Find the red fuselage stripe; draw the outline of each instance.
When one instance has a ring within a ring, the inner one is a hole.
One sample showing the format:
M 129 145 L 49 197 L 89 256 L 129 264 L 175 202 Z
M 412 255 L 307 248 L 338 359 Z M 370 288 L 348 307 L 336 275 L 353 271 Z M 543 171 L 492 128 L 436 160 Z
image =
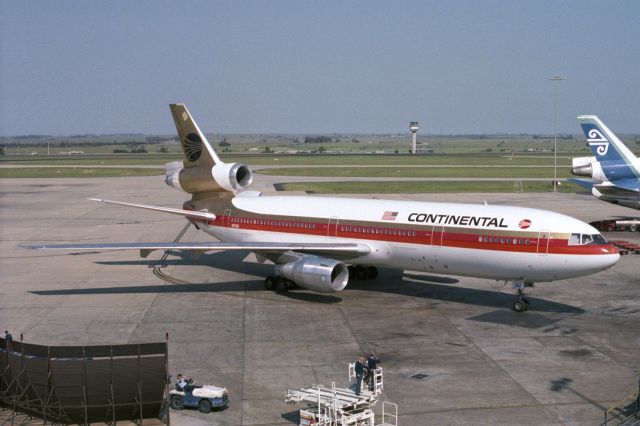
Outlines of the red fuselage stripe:
M 248 230 L 331 237 L 337 237 L 358 240 L 367 240 L 462 248 L 478 250 L 488 250 L 509 252 L 528 253 L 582 255 L 592 255 L 613 254 L 618 251 L 612 244 L 598 245 L 568 245 L 567 239 L 521 237 L 516 234 L 509 236 L 491 234 L 488 229 L 486 233 L 481 234 L 445 231 L 434 231 L 430 225 L 425 231 L 414 228 L 406 229 L 397 226 L 393 228 L 369 226 L 345 225 L 330 223 L 311 222 L 287 219 L 268 219 L 259 216 L 255 218 L 227 216 L 220 215 L 214 220 L 195 220 L 211 226 Z

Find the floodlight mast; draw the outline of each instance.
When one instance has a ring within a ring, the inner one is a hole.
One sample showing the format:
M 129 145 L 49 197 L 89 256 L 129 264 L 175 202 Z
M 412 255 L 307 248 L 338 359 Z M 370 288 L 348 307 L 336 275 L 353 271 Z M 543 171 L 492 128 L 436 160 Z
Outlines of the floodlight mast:
M 419 126 L 417 121 L 411 121 L 410 124 L 410 130 L 412 134 L 412 148 L 411 153 L 415 155 L 417 151 L 417 131 L 419 130 Z
M 557 115 L 558 103 L 557 82 L 568 79 L 567 78 L 559 75 L 555 75 L 549 79 L 554 82 L 554 96 L 555 100 L 554 113 L 554 167 L 553 188 L 553 192 L 557 192 Z

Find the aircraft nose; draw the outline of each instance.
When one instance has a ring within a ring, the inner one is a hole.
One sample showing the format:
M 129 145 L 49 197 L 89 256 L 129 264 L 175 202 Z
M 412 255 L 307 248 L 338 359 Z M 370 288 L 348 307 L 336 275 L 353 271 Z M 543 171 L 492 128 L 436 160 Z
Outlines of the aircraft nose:
M 618 247 L 613 244 L 607 244 L 602 249 L 604 253 L 609 254 L 618 254 L 619 256 L 619 251 Z
M 620 259 L 620 253 L 617 247 L 613 244 L 609 244 L 602 248 L 602 256 L 600 256 L 602 264 L 602 269 L 607 269 L 615 265 Z

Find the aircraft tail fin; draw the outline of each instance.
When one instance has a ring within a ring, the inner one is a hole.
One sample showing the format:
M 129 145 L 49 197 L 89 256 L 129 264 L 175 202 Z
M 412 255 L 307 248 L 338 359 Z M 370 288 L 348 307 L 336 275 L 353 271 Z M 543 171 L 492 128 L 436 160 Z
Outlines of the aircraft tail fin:
M 170 108 L 175 124 L 184 155 L 184 168 L 203 166 L 212 166 L 223 163 L 222 162 L 202 132 L 184 104 L 170 104 Z
M 633 163 L 636 158 L 626 145 L 595 115 L 579 115 L 577 119 L 587 139 L 587 142 L 598 161 L 621 161 L 629 164 Z
M 239 163 L 225 163 L 218 156 L 192 117 L 184 104 L 170 104 L 170 108 L 183 151 L 184 157 L 182 164 L 178 162 L 168 163 L 165 167 L 165 184 L 191 194 L 215 193 L 228 192 L 235 193 L 248 187 L 252 181 L 252 172 L 246 165 Z

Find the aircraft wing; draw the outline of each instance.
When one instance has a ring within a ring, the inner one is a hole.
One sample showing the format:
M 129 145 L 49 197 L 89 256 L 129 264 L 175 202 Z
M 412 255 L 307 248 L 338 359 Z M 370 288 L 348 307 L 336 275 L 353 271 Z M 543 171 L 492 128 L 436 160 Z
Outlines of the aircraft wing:
M 593 195 L 602 200 L 616 204 L 636 209 L 640 209 L 640 191 L 634 189 L 623 187 L 617 185 L 606 185 L 595 185 L 592 190 Z
M 640 192 L 637 190 L 627 188 L 620 186 L 616 184 L 614 185 L 595 185 L 594 188 L 598 190 L 601 194 L 607 197 L 613 197 L 623 199 L 636 200 L 640 200 Z
M 140 250 L 144 258 L 153 250 L 193 250 L 203 252 L 217 250 L 246 250 L 258 252 L 278 252 L 283 253 L 289 251 L 325 254 L 336 254 L 342 257 L 352 257 L 365 255 L 371 251 L 370 247 L 364 244 L 356 243 L 265 243 L 261 242 L 241 243 L 215 242 L 191 242 L 181 243 L 108 243 L 86 244 L 46 244 L 24 245 L 20 247 L 36 250 L 86 250 L 90 251 L 115 250 Z

